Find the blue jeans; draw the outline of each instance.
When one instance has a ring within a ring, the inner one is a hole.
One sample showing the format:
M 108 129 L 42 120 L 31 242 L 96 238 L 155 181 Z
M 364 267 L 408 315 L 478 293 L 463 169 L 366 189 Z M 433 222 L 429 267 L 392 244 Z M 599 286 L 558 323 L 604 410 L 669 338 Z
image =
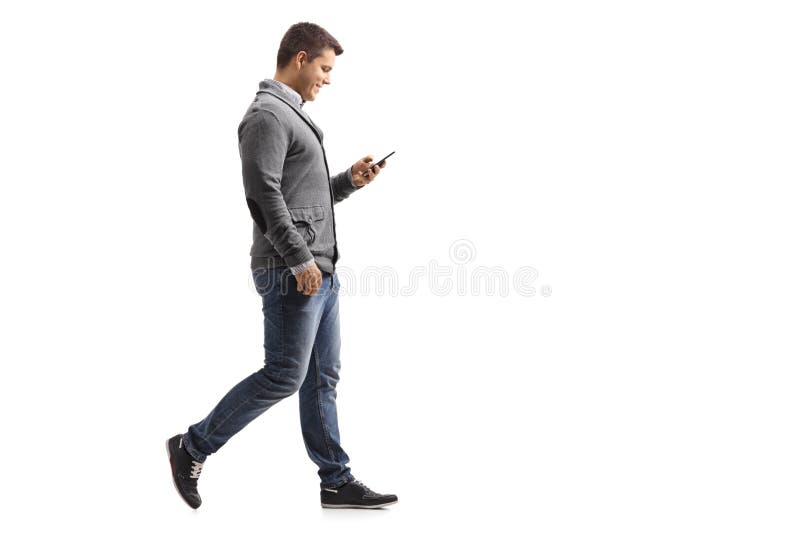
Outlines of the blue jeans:
M 253 269 L 254 282 L 263 302 L 265 360 L 263 368 L 244 379 L 227 393 L 205 419 L 189 427 L 183 438 L 186 449 L 196 460 L 201 461 L 219 449 L 234 435 L 270 407 L 299 390 L 300 419 L 303 438 L 308 455 L 317 466 L 322 488 L 334 488 L 354 479 L 347 464 L 350 459 L 340 445 L 336 404 L 336 386 L 339 379 L 340 361 L 340 339 L 338 293 L 340 286 L 337 275 L 324 272 L 321 286 L 315 295 L 307 296 L 297 291 L 295 278 L 287 267 Z

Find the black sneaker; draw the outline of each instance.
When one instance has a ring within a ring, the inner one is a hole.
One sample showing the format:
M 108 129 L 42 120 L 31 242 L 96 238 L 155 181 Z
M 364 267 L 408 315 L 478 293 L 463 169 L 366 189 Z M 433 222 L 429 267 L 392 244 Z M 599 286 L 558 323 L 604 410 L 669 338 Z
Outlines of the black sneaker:
M 398 500 L 396 495 L 390 494 L 379 494 L 371 490 L 360 481 L 355 480 L 335 489 L 325 488 L 321 490 L 321 505 L 325 508 L 378 508 L 396 503 Z
M 166 444 L 172 473 L 173 482 L 177 491 L 187 504 L 194 509 L 198 508 L 201 504 L 201 499 L 197 490 L 197 482 L 203 466 L 203 463 L 197 461 L 188 453 L 183 445 L 181 433 L 167 440 Z

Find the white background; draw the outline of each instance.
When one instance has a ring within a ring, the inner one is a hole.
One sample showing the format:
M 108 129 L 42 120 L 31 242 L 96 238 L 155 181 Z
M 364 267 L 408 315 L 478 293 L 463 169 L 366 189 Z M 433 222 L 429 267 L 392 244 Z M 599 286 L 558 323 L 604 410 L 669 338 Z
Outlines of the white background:
M 0 12 L 2 142 L 0 212 L 2 251 L 1 494 L 3 531 L 196 532 L 401 532 L 452 527 L 503 532 L 798 532 L 798 476 L 798 223 L 798 18 L 790 2 L 621 2 L 356 3 L 264 2 L 8 2 Z M 199 484 L 204 505 L 193 512 L 178 498 L 170 482 L 164 440 L 204 417 L 226 390 L 262 365 L 262 315 L 249 273 L 251 226 L 241 182 L 235 130 L 261 79 L 273 76 L 279 39 L 297 21 L 316 21 L 343 44 L 328 86 L 305 109 L 323 130 L 331 172 L 339 172 L 363 156 L 396 152 L 375 182 L 336 207 L 342 270 L 394 269 L 402 282 L 414 266 L 455 266 L 450 245 L 468 239 L 467 273 L 484 265 L 512 274 L 524 265 L 538 270 L 534 297 L 511 291 L 436 292 L 423 283 L 409 296 L 353 291 L 341 297 L 342 365 L 339 399 L 340 429 L 354 475 L 378 491 L 398 493 L 399 503 L 383 511 L 321 510 L 318 478 L 302 444 L 295 396 L 277 404 L 209 458 Z

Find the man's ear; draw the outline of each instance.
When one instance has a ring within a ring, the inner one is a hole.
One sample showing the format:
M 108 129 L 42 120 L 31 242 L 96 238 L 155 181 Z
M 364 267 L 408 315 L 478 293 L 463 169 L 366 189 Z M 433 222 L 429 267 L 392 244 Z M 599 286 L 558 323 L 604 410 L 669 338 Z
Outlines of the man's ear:
M 300 66 L 301 69 L 303 64 L 308 62 L 308 55 L 306 51 L 300 51 L 296 56 L 296 63 L 300 63 L 299 68 Z

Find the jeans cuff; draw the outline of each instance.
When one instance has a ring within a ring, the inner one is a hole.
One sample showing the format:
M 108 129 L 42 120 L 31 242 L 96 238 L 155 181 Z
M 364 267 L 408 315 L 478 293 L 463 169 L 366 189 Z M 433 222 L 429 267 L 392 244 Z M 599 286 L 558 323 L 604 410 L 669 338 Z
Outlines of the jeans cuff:
M 191 440 L 189 433 L 187 431 L 182 437 L 183 441 L 183 445 L 186 450 L 193 459 L 202 463 L 206 461 L 207 455 L 199 452 L 194 446 Z
M 349 475 L 343 479 L 339 479 L 332 485 L 321 484 L 322 488 L 337 489 L 342 486 L 356 479 L 351 475 Z

